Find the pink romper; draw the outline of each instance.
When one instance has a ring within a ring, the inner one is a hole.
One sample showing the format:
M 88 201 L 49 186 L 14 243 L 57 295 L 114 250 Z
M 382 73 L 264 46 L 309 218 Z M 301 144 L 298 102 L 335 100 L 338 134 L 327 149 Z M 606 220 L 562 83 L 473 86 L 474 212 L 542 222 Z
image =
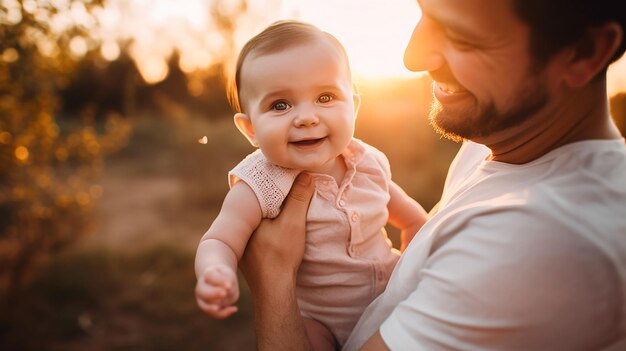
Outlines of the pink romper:
M 304 257 L 298 273 L 296 291 L 302 315 L 319 321 L 333 333 L 340 345 L 344 344 L 363 311 L 385 288 L 389 277 L 399 257 L 399 252 L 392 248 L 384 228 L 388 218 L 387 204 L 390 198 L 388 191 L 391 174 L 388 161 L 382 152 L 354 138 L 343 154 L 348 169 L 339 187 L 332 176 L 321 174 L 312 174 L 317 189 L 311 201 L 307 217 L 307 233 Z M 229 173 L 230 186 L 242 179 L 256 192 L 264 218 L 275 218 L 280 211 L 280 207 L 299 171 L 270 164 L 259 149 L 248 156 Z

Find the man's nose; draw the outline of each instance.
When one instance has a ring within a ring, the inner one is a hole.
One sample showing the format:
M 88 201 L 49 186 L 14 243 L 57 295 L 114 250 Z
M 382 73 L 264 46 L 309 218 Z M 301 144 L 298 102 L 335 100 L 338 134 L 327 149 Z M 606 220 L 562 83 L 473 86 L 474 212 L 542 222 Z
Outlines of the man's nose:
M 410 40 L 405 50 L 404 61 L 404 65 L 411 71 L 417 72 L 422 71 L 435 71 L 445 64 L 445 60 L 441 52 L 442 34 L 435 22 L 426 18 L 422 18 L 415 27 Z

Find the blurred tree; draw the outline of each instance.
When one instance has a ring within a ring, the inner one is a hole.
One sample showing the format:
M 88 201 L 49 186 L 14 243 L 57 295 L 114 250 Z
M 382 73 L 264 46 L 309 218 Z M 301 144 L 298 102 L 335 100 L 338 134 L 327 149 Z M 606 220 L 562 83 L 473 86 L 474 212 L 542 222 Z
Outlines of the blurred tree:
M 103 191 L 98 182 L 104 157 L 127 145 L 131 130 L 130 119 L 121 116 L 138 113 L 165 96 L 180 106 L 192 106 L 212 115 L 225 110 L 224 73 L 236 50 L 235 28 L 258 21 L 245 15 L 259 10 L 249 11 L 248 0 L 211 0 L 206 9 L 212 28 L 210 32 L 187 33 L 186 39 L 215 46 L 208 56 L 188 56 L 195 51 L 186 50 L 186 60 L 178 53 L 185 49 L 174 39 L 162 57 L 142 57 L 142 36 L 135 36 L 125 28 L 118 32 L 114 30 L 136 20 L 127 16 L 146 9 L 131 2 L 112 0 L 0 0 L 0 295 L 12 296 L 37 263 L 48 254 L 64 247 L 89 232 L 94 204 Z M 161 85 L 145 78 L 144 60 L 154 63 L 154 59 L 168 61 Z M 185 18 L 171 18 L 154 28 L 147 28 L 153 39 L 171 31 L 172 20 L 180 21 L 186 29 Z
M 87 55 L 79 64 L 74 74 L 61 92 L 63 111 L 72 115 L 88 106 L 96 110 L 96 116 L 100 118 L 102 109 L 113 109 L 128 117 L 133 117 L 138 114 L 168 116 L 174 105 L 177 111 L 189 115 L 199 115 L 209 119 L 222 116 L 230 111 L 226 98 L 225 85 L 228 72 L 234 62 L 239 44 L 236 39 L 247 38 L 263 23 L 269 22 L 278 12 L 277 0 L 266 0 L 259 9 L 261 1 L 235 0 L 207 0 L 185 3 L 155 1 L 149 9 L 142 3 L 120 0 L 107 0 L 102 11 L 96 11 L 96 17 L 107 19 L 115 17 L 115 21 L 108 20 L 90 35 L 104 38 L 102 49 L 108 44 L 120 49 L 113 62 L 96 55 Z M 118 40 L 115 44 L 111 42 L 112 38 Z M 192 9 L 195 15 L 188 14 Z
M 81 114 L 81 120 L 60 123 L 58 91 L 67 84 L 80 58 L 97 48 L 98 43 L 88 36 L 89 26 L 95 23 L 90 14 L 93 8 L 100 5 L 95 1 L 70 1 L 0 0 L 0 290 L 8 301 L 14 295 L 34 265 L 48 254 L 62 248 L 88 232 L 93 204 L 103 191 L 97 183 L 104 156 L 124 146 L 130 133 L 130 125 L 118 114 L 110 115 L 99 129 L 95 125 L 92 111 L 85 109 Z

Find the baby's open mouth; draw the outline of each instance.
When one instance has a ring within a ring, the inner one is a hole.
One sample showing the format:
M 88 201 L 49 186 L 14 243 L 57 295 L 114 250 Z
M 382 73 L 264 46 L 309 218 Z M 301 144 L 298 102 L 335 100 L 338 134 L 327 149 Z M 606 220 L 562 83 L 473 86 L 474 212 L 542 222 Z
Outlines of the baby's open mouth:
M 314 139 L 312 139 L 302 140 L 289 142 L 296 145 L 303 145 L 301 146 L 308 145 L 313 145 L 321 142 L 326 138 L 325 137 Z

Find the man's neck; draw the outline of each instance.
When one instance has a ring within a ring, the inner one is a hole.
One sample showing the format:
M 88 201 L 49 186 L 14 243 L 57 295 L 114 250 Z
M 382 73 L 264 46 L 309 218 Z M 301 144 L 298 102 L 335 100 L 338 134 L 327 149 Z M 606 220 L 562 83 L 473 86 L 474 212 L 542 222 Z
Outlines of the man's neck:
M 561 103 L 548 108 L 539 115 L 535 116 L 522 125 L 475 142 L 483 143 L 490 148 L 492 152 L 491 160 L 515 164 L 522 164 L 532 161 L 561 146 L 582 140 L 601 140 L 622 138 L 619 132 L 609 115 L 606 90 L 602 84 L 602 88 L 590 86 L 572 93 L 561 99 Z

